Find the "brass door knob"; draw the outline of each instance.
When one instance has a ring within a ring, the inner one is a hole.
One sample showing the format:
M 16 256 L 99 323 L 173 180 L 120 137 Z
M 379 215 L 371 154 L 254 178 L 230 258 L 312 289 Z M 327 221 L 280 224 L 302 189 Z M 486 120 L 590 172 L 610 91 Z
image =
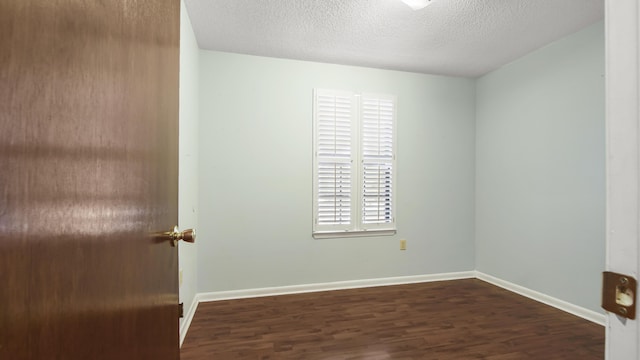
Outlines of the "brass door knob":
M 176 246 L 178 241 L 181 240 L 186 241 L 184 242 L 194 243 L 196 238 L 196 233 L 194 229 L 187 229 L 183 231 L 179 231 L 176 225 L 173 230 L 173 231 L 165 233 L 166 235 L 170 237 L 171 242 L 172 246 Z

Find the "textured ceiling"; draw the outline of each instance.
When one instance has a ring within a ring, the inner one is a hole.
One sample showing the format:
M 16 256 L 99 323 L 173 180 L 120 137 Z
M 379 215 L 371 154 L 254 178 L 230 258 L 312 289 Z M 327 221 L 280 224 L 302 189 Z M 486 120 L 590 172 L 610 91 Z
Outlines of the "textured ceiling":
M 184 0 L 200 47 L 204 49 L 272 57 L 284 58 L 456 76 L 476 77 L 493 70 L 551 42 L 604 18 L 604 0 L 433 0 L 431 5 L 415 12 L 399 0 Z

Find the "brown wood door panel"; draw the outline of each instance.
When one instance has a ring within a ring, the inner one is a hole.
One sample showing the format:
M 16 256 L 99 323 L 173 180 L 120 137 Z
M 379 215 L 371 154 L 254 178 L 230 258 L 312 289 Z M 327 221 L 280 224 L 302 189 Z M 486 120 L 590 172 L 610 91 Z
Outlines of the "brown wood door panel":
M 154 232 L 170 230 L 177 222 L 179 0 L 154 1 L 9 0 L 0 2 L 0 202 L 0 359 L 178 359 L 177 249 L 150 236 Z

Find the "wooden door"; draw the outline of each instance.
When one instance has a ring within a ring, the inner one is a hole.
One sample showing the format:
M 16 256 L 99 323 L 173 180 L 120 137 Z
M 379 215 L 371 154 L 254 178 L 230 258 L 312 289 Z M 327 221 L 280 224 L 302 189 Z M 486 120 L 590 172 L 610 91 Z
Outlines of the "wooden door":
M 146 1 L 130 0 L 1 0 L 0 5 L 0 359 L 179 359 L 177 249 L 149 234 L 170 230 L 177 222 L 178 63 L 179 55 L 179 0 Z
M 607 101 L 606 126 L 607 130 L 607 243 L 606 270 L 630 275 L 637 279 L 640 273 L 640 90 L 640 6 L 637 0 L 606 0 L 606 71 Z M 606 360 L 636 360 L 640 358 L 640 322 L 638 318 L 634 320 L 624 319 L 612 313 L 608 313 L 606 335 Z

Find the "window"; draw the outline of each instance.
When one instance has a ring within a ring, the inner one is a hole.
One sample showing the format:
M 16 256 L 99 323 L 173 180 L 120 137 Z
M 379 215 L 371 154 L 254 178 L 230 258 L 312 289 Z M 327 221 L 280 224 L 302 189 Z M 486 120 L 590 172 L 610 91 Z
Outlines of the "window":
M 313 111 L 314 135 L 313 188 L 314 200 L 313 237 L 365 236 L 394 234 L 395 230 L 395 190 L 396 158 L 395 154 L 396 98 L 390 95 L 368 94 L 360 94 L 344 91 L 318 89 L 314 90 L 314 106 Z

